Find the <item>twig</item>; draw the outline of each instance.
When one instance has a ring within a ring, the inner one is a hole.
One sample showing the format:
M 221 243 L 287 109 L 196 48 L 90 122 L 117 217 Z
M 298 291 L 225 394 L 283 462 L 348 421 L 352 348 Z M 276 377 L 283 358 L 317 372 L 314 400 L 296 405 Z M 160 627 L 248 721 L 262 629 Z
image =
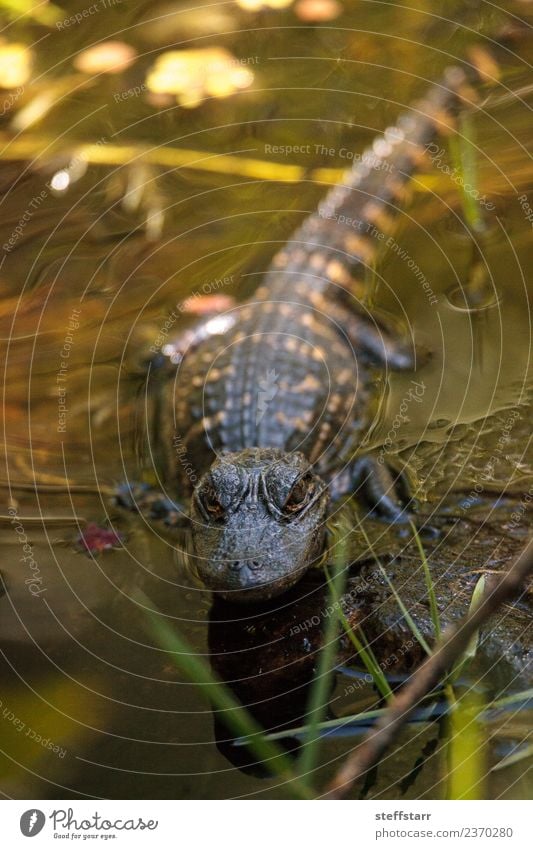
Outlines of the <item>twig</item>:
M 435 687 L 465 649 L 473 635 L 483 626 L 502 604 L 510 600 L 518 594 L 524 581 L 533 571 L 533 537 L 507 572 L 485 591 L 485 595 L 478 607 L 457 624 L 447 628 L 442 638 L 437 644 L 431 657 L 424 661 L 407 684 L 402 689 L 358 748 L 349 756 L 332 781 L 321 798 L 338 799 L 346 795 L 355 781 L 376 764 L 390 744 L 397 736 L 399 730 L 408 720 L 423 697 Z

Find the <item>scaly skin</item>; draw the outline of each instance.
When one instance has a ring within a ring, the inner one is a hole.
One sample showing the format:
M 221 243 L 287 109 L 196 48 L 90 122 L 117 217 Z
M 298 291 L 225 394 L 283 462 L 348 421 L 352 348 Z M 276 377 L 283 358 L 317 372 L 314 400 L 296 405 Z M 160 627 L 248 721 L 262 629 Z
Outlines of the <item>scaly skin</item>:
M 374 261 L 381 235 L 390 232 L 407 183 L 434 137 L 453 128 L 458 108 L 473 101 L 472 84 L 482 77 L 475 67 L 448 69 L 440 82 L 373 145 L 372 162 L 362 160 L 327 195 L 316 214 L 307 219 L 273 261 L 254 297 L 210 323 L 205 321 L 166 351 L 177 365 L 171 380 L 165 382 L 160 408 L 159 440 L 172 497 L 191 497 L 190 516 L 196 570 L 207 586 L 226 598 L 248 601 L 270 598 L 291 587 L 322 552 L 329 497 L 350 493 L 360 486 L 370 508 L 387 520 L 400 521 L 409 518 L 384 467 L 372 458 L 358 455 L 362 433 L 368 424 L 370 394 L 369 367 L 413 369 L 416 353 L 362 308 L 365 266 Z M 155 497 L 160 514 L 165 499 Z

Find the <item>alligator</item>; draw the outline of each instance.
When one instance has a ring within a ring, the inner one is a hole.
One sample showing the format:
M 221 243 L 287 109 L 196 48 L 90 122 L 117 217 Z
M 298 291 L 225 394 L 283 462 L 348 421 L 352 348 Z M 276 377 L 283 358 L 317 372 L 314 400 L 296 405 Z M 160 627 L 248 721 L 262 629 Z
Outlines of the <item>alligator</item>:
M 150 366 L 167 365 L 158 403 L 157 438 L 164 471 L 165 494 L 141 486 L 127 485 L 118 496 L 119 503 L 171 524 L 187 519 L 191 527 L 192 555 L 198 576 L 209 589 L 226 599 L 251 602 L 269 599 L 291 588 L 324 554 L 327 516 L 339 497 L 356 494 L 372 515 L 393 523 L 409 521 L 415 508 L 402 476 L 388 468 L 382 457 L 365 453 L 363 445 L 375 392 L 373 381 L 375 370 L 415 370 L 420 362 L 415 345 L 392 322 L 367 309 L 366 269 L 373 264 L 382 241 L 392 230 L 410 178 L 428 158 L 428 147 L 439 137 L 454 132 L 460 112 L 477 102 L 476 88 L 496 73 L 493 56 L 477 48 L 471 62 L 448 68 L 437 83 L 374 142 L 277 253 L 252 297 L 222 314 L 206 318 L 166 345 Z

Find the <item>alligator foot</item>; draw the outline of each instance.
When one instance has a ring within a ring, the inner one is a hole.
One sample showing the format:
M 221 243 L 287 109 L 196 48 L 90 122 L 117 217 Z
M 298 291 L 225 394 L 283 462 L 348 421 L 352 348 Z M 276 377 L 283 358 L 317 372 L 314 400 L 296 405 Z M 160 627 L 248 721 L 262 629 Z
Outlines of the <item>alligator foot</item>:
M 405 478 L 392 470 L 374 456 L 369 455 L 356 460 L 351 470 L 352 476 L 353 490 L 355 494 L 360 494 L 373 513 L 385 521 L 397 523 L 406 523 L 412 518 L 408 507 L 409 500 Z
M 127 482 L 118 486 L 114 501 L 117 506 L 139 513 L 148 519 L 157 521 L 168 527 L 176 528 L 185 527 L 188 522 L 187 514 L 184 508 L 179 503 L 175 502 L 159 490 L 155 489 L 144 483 L 134 482 Z
M 355 352 L 360 352 L 377 366 L 394 370 L 413 370 L 416 366 L 419 352 L 415 350 L 413 343 L 404 337 L 384 319 L 371 313 L 359 312 L 333 302 L 328 302 L 328 315 L 337 325 L 340 333 L 348 339 Z

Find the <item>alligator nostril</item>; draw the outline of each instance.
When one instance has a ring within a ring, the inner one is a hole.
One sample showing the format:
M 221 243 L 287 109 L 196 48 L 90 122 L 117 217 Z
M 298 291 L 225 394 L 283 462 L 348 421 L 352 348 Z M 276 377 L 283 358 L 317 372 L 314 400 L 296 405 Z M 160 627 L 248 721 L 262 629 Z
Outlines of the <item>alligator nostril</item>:
M 239 560 L 237 561 L 230 561 L 227 565 L 228 569 L 233 572 L 238 572 L 242 570 L 247 568 L 254 571 L 261 569 L 262 565 L 260 561 L 256 560 Z

